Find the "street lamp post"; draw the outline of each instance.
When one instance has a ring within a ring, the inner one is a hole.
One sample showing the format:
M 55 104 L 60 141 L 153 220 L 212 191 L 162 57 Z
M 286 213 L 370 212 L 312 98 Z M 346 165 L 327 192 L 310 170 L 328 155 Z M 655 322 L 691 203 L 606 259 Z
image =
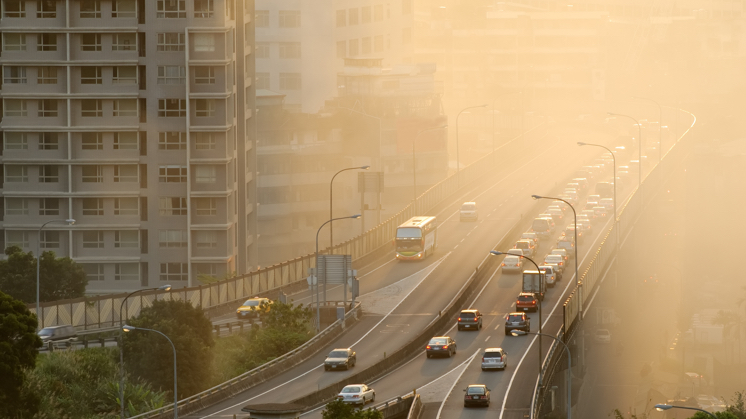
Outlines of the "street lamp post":
M 415 145 L 417 140 L 421 134 L 427 132 L 446 128 L 449 126 L 447 125 L 431 128 L 419 131 L 416 136 L 412 144 L 412 151 L 413 173 L 413 215 L 417 215 L 417 209 L 416 172 L 416 168 Z
M 673 408 L 680 409 L 684 409 L 698 411 L 703 412 L 715 419 L 717 419 L 717 416 L 716 416 L 712 413 L 703 409 L 692 407 L 681 406 L 665 404 L 656 404 L 655 409 L 659 411 L 663 411 L 668 410 Z
M 157 330 L 145 328 L 129 326 L 130 325 L 125 325 L 120 328 L 125 332 L 128 332 L 133 330 L 148 331 L 157 333 L 164 337 L 168 340 L 172 347 L 173 351 L 173 360 L 174 374 L 173 378 L 174 386 L 174 418 L 177 419 L 178 417 L 178 409 L 177 378 L 177 363 L 176 350 L 174 345 L 170 338 L 163 333 Z
M 514 336 L 518 336 L 527 334 L 531 334 L 550 337 L 556 341 L 563 346 L 566 352 L 568 360 L 568 367 L 566 372 L 567 380 L 567 414 L 566 412 L 567 419 L 571 419 L 571 415 L 572 383 L 572 376 L 571 369 L 572 365 L 571 358 L 571 353 L 568 346 L 560 339 L 554 336 L 548 334 L 544 334 L 533 332 L 526 332 L 518 330 L 512 330 L 511 333 Z
M 36 305 L 37 325 L 37 329 L 39 329 L 43 322 L 41 321 L 40 298 L 40 275 L 41 253 L 41 237 L 42 229 L 48 224 L 58 222 L 63 222 L 68 224 L 68 226 L 74 225 L 76 219 L 68 219 L 64 220 L 60 219 L 54 219 L 46 222 L 42 224 L 38 231 L 37 242 L 37 251 L 36 258 L 37 256 L 36 277 Z
M 164 286 L 136 290 L 128 294 L 122 301 L 120 305 L 120 310 L 119 314 L 120 318 L 119 343 L 118 342 L 119 351 L 120 373 L 120 384 L 119 388 L 120 398 L 120 418 L 125 419 L 124 389 L 125 383 L 125 375 L 123 359 L 123 350 L 122 346 L 123 338 L 123 331 L 122 327 L 124 326 L 123 307 L 127 299 L 134 294 L 145 291 L 159 291 L 157 290 L 167 291 L 171 289 L 171 285 L 162 285 Z
M 579 244 L 577 240 L 577 231 L 578 227 L 577 222 L 577 215 L 574 206 L 564 199 L 553 197 L 534 195 L 531 197 L 536 200 L 541 199 L 559 200 L 565 203 L 572 209 L 574 217 L 574 226 L 573 230 L 574 234 L 574 251 L 575 255 L 574 259 L 575 269 L 576 285 L 578 288 L 579 293 L 581 289 L 581 284 L 579 279 L 578 270 L 578 250 Z M 583 317 L 583 301 L 581 300 L 579 307 L 579 317 L 582 321 Z
M 539 339 L 538 350 L 539 356 L 539 369 L 540 385 L 542 381 L 542 371 L 541 367 L 542 363 L 542 342 L 540 337 Z M 539 320 L 539 335 L 542 331 L 542 300 L 539 300 L 538 308 Z M 527 260 L 531 262 L 535 267 L 541 278 L 542 272 L 539 267 L 532 258 L 527 257 L 523 255 L 514 255 Z M 508 255 L 508 253 L 506 252 L 491 250 L 490 254 L 495 256 L 504 255 Z M 532 285 L 532 291 L 533 289 L 533 283 Z M 538 291 L 541 292 L 541 290 Z
M 640 123 L 636 119 L 631 116 L 609 112 L 607 112 L 608 115 L 613 116 L 619 116 L 631 119 L 635 122 L 638 128 L 638 151 L 639 155 L 638 160 L 638 188 L 641 188 L 641 184 L 642 172 L 643 169 L 642 164 L 642 146 L 641 127 Z
M 346 219 L 356 219 L 362 217 L 358 213 L 357 215 L 335 218 L 330 219 L 321 225 L 317 231 L 316 238 L 315 258 L 316 270 L 315 274 L 316 278 L 316 294 L 317 316 L 317 331 L 320 331 L 320 311 L 319 288 L 319 265 L 318 261 L 319 251 L 319 234 L 321 230 L 325 225 L 337 220 Z M 324 298 L 326 301 L 326 277 L 324 281 Z M 324 275 L 326 276 L 326 270 Z
M 595 144 L 582 142 L 577 142 L 578 146 L 591 146 L 603 148 L 609 152 L 613 160 L 613 182 L 614 186 L 613 193 L 614 220 L 614 226 L 616 230 L 617 216 L 617 199 L 616 195 L 617 187 L 616 165 L 615 156 L 611 149 L 605 146 L 599 144 Z M 615 234 L 617 238 L 616 242 L 618 247 L 619 237 L 618 230 Z
M 330 211 L 330 215 L 329 218 L 332 219 L 333 217 L 333 182 L 336 176 L 341 173 L 345 171 L 354 170 L 367 170 L 371 167 L 368 165 L 358 167 L 352 167 L 343 169 L 335 173 L 332 178 L 330 182 L 330 203 L 329 207 Z M 329 253 L 333 255 L 333 227 L 334 226 L 330 225 L 330 244 Z
M 659 102 L 649 98 L 639 97 L 633 97 L 633 99 L 646 100 L 651 102 L 658 106 L 659 112 L 659 164 L 662 159 L 662 130 L 663 126 L 662 121 L 662 107 Z
M 458 123 L 460 115 L 465 111 L 470 109 L 479 108 L 483 108 L 488 106 L 488 104 L 484 104 L 482 105 L 472 106 L 464 108 L 457 114 L 456 125 L 456 149 L 457 159 L 456 163 L 457 169 L 457 179 L 458 185 L 460 188 L 460 168 L 459 145 L 459 125 Z

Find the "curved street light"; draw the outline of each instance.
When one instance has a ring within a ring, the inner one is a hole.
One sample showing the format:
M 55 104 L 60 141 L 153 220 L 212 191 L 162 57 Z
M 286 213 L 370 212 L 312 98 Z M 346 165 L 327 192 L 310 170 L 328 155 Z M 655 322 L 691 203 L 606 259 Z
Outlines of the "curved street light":
M 319 289 L 319 285 L 318 270 L 319 266 L 318 262 L 319 250 L 319 240 L 318 240 L 320 231 L 325 225 L 333 222 L 334 221 L 345 219 L 357 219 L 361 217 L 361 214 L 358 214 L 350 216 L 336 218 L 332 218 L 321 225 L 317 231 L 316 237 L 315 260 L 316 270 L 315 274 L 316 278 L 316 294 L 317 316 L 317 332 L 320 331 L 320 310 Z M 324 286 L 324 301 L 326 301 L 326 279 L 325 277 Z
M 167 339 L 171 345 L 173 350 L 173 360 L 174 374 L 173 378 L 174 386 L 174 418 L 177 419 L 178 417 L 178 409 L 177 378 L 177 363 L 176 350 L 174 345 L 171 339 L 163 333 L 157 330 L 145 328 L 129 326 L 130 325 L 123 325 L 120 330 L 125 332 L 129 332 L 134 330 L 147 331 L 154 332 L 159 334 Z
M 458 123 L 460 115 L 465 111 L 470 109 L 479 108 L 483 108 L 488 106 L 488 104 L 481 104 L 483 105 L 471 106 L 462 109 L 457 115 L 456 124 L 456 149 L 457 159 L 456 163 L 457 169 L 457 183 L 460 188 L 460 168 L 459 145 L 459 125 Z
M 415 149 L 415 145 L 417 140 L 421 134 L 427 132 L 446 128 L 449 126 L 447 125 L 431 128 L 419 131 L 416 136 L 412 144 L 412 151 L 413 173 L 413 214 L 417 216 L 417 208 L 416 177 L 416 166 Z
M 639 154 L 638 161 L 638 188 L 641 188 L 641 184 L 642 172 L 643 168 L 642 165 L 642 145 L 641 126 L 638 120 L 631 116 L 609 112 L 607 112 L 608 115 L 613 116 L 618 116 L 628 118 L 632 120 L 636 123 L 638 130 L 638 156 Z
M 36 304 L 37 326 L 37 330 L 39 330 L 41 325 L 42 325 L 40 303 L 40 275 L 41 253 L 41 236 L 42 230 L 47 224 L 54 223 L 67 223 L 68 226 L 71 226 L 75 224 L 76 220 L 71 218 L 63 220 L 61 219 L 57 219 L 48 221 L 42 224 L 38 231 L 37 240 L 37 251 L 36 256 L 37 260 L 36 273 Z
M 332 177 L 330 183 L 330 197 L 329 214 L 330 212 L 329 219 L 335 218 L 333 216 L 333 182 L 336 176 L 341 173 L 345 171 L 354 170 L 367 170 L 371 167 L 368 165 L 357 167 L 351 167 L 343 169 L 335 173 Z M 330 226 L 330 244 L 329 253 L 333 255 L 333 226 Z
M 581 142 L 577 142 L 577 146 L 590 146 L 603 148 L 609 152 L 613 160 L 613 196 L 614 218 L 614 226 L 616 229 L 617 217 L 617 198 L 616 196 L 617 186 L 616 165 L 615 156 L 612 150 L 605 146 L 598 144 L 589 143 Z M 617 232 L 617 238 L 616 242 L 618 247 L 618 231 Z
M 653 103 L 658 106 L 659 112 L 659 164 L 662 159 L 662 130 L 663 126 L 662 121 L 662 107 L 659 102 L 649 98 L 641 97 L 631 97 L 634 99 L 641 100 L 645 100 Z
M 703 412 L 715 419 L 717 419 L 717 416 L 716 416 L 712 413 L 703 409 L 692 407 L 679 406 L 675 405 L 663 404 L 656 404 L 654 408 L 658 411 L 663 411 L 668 410 L 673 408 L 680 409 L 693 410 Z

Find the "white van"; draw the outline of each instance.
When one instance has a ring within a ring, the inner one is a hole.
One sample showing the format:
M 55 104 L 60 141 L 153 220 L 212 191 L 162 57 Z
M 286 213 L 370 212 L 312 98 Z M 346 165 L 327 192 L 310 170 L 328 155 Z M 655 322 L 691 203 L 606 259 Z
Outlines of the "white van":
M 478 213 L 477 206 L 475 202 L 464 202 L 460 209 L 460 221 L 470 220 L 477 221 L 478 219 Z

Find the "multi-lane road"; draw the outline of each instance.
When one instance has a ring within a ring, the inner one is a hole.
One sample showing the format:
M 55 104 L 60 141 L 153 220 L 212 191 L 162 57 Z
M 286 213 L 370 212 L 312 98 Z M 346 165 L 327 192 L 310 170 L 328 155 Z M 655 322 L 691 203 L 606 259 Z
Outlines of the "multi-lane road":
M 526 152 L 506 165 L 495 168 L 495 176 L 473 187 L 435 214 L 439 221 L 438 251 L 427 260 L 415 263 L 396 263 L 391 255 L 359 271 L 364 317 L 338 340 L 315 356 L 287 372 L 230 399 L 188 417 L 199 418 L 240 416 L 242 407 L 248 404 L 286 402 L 327 386 L 377 362 L 404 345 L 437 318 L 439 310 L 446 307 L 491 249 L 504 238 L 516 223 L 521 223 L 527 231 L 530 227 L 530 214 L 538 206 L 546 207 L 550 201 L 533 201 L 530 195 L 557 193 L 578 168 L 599 155 L 597 150 L 577 147 L 576 141 L 607 143 L 611 140 L 598 134 L 565 127 L 555 127 L 526 144 Z M 505 315 L 515 309 L 515 300 L 521 286 L 521 274 L 504 274 L 498 268 L 469 305 L 484 312 L 484 329 L 479 332 L 455 331 L 455 327 L 445 332 L 457 340 L 458 353 L 452 358 L 427 359 L 424 350 L 398 369 L 370 385 L 376 389 L 377 401 L 383 401 L 421 388 L 453 371 L 447 378 L 451 381 L 438 403 L 429 405 L 426 414 L 432 417 L 482 417 L 523 418 L 528 409 L 538 370 L 538 356 L 534 336 L 513 337 L 504 335 L 503 326 Z M 562 280 L 548 293 L 543 305 L 543 331 L 555 335 L 561 325 L 561 304 L 575 280 L 571 262 Z M 348 372 L 324 372 L 322 365 L 326 353 L 335 347 L 353 347 L 358 353 L 358 365 Z M 492 390 L 492 405 L 487 409 L 464 409 L 461 390 L 471 383 L 487 384 Z M 479 365 L 482 350 L 488 347 L 504 347 L 510 355 L 506 371 L 482 372 Z M 477 201 L 481 218 L 476 222 L 459 222 L 458 209 L 462 201 Z M 602 226 L 596 224 L 595 231 L 580 247 L 579 255 L 581 262 L 594 246 Z M 543 242 L 537 257 L 537 263 L 551 249 L 556 237 Z M 539 329 L 538 313 L 532 315 L 532 332 Z M 338 290 L 329 290 L 329 300 L 341 299 Z M 306 292 L 294 297 L 296 302 L 308 302 Z M 557 236 L 571 218 L 571 214 L 557 228 Z M 320 409 L 305 414 L 320 418 Z M 547 338 L 542 348 L 546 352 L 551 342 Z M 611 178 L 611 169 L 600 178 Z M 619 194 L 620 203 L 626 194 Z

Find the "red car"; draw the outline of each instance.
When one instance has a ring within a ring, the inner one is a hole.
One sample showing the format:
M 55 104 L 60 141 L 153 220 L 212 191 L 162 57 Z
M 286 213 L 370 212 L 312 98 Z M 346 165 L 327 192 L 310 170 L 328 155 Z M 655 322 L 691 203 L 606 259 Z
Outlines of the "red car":
M 536 312 L 538 309 L 538 304 L 539 304 L 538 300 L 534 294 L 530 292 L 523 292 L 519 294 L 516 303 L 516 310 L 523 310 Z

